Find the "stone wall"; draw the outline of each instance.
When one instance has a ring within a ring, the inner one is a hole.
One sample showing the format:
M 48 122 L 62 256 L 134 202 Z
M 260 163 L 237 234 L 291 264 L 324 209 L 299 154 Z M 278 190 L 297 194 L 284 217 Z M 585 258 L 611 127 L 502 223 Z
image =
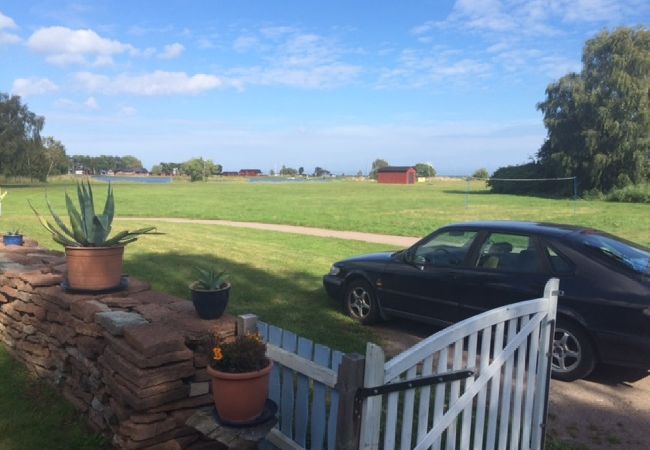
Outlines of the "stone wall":
M 62 254 L 39 248 L 35 242 L 29 240 L 24 247 L 4 247 L 0 242 L 0 343 L 32 372 L 56 386 L 68 401 L 84 414 L 89 424 L 97 431 L 107 435 L 115 446 L 125 449 L 196 449 L 215 448 L 213 443 L 204 442 L 194 430 L 185 426 L 186 419 L 199 407 L 211 404 L 210 384 L 205 370 L 206 358 L 192 350 L 202 335 L 215 330 L 224 337 L 235 334 L 235 319 L 230 315 L 214 321 L 199 320 L 190 301 L 153 291 L 147 283 L 130 278 L 127 290 L 106 295 L 84 295 L 65 293 L 60 285 L 65 275 L 65 260 Z

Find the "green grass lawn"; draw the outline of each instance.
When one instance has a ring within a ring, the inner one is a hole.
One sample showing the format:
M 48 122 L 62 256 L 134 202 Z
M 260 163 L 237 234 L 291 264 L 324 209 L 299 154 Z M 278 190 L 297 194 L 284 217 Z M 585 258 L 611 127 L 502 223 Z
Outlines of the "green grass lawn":
M 238 182 L 178 183 L 160 185 L 116 184 L 117 216 L 177 217 L 250 221 L 299 225 L 410 236 L 421 236 L 444 224 L 460 221 L 481 220 L 533 220 L 586 225 L 613 233 L 650 246 L 650 205 L 581 200 L 577 201 L 491 194 L 481 182 L 473 182 L 468 195 L 466 181 L 434 181 L 429 184 L 407 185 L 382 185 L 365 181 L 341 181 L 305 183 L 246 183 Z M 28 198 L 41 210 L 45 210 L 44 195 L 46 187 L 22 187 L 2 186 L 10 191 L 3 204 L 3 215 L 0 222 L 21 222 L 32 214 L 27 205 Z M 57 209 L 64 211 L 63 190 L 74 193 L 74 185 L 52 184 L 46 188 L 50 198 Z M 99 184 L 97 193 L 103 195 L 105 189 Z
M 482 219 L 515 219 L 552 221 L 590 225 L 650 246 L 650 209 L 648 205 L 623 204 L 581 200 L 575 207 L 571 201 L 507 196 L 488 194 L 473 186 L 473 194 L 465 195 L 465 182 L 435 182 L 429 185 L 387 186 L 364 182 L 332 182 L 313 184 L 180 183 L 164 186 L 116 185 L 117 214 L 127 216 L 211 218 L 318 226 L 327 228 L 419 236 L 449 222 Z M 192 265 L 215 265 L 229 273 L 233 284 L 228 311 L 233 314 L 254 312 L 266 321 L 342 351 L 362 351 L 366 340 L 375 340 L 372 330 L 356 325 L 324 293 L 320 280 L 333 261 L 357 254 L 388 249 L 383 245 L 217 226 L 163 223 L 158 228 L 166 235 L 145 237 L 126 249 L 126 270 L 132 275 L 151 282 L 156 289 L 187 298 L 187 285 L 192 278 Z M 31 393 L 46 389 L 28 379 L 0 348 L 0 377 L 24 384 L 24 388 L 0 389 L 0 450 L 43 448 L 100 448 L 92 434 L 67 435 L 68 428 L 83 429 L 66 426 L 71 417 L 57 411 L 66 405 L 47 390 L 47 403 Z M 28 198 L 45 214 L 44 187 L 1 187 L 9 189 L 0 219 L 0 231 L 18 228 L 45 246 L 60 249 L 40 226 L 27 205 Z M 48 187 L 49 196 L 57 209 L 64 213 L 63 190 L 73 192 L 74 186 L 53 185 Z M 21 429 L 40 426 L 43 422 L 42 434 L 48 442 L 70 442 L 70 446 L 39 445 L 34 435 Z M 116 223 L 116 228 L 132 228 L 152 224 L 144 220 L 140 222 Z M 37 415 L 45 402 L 54 413 L 50 420 Z M 103 198 L 105 187 L 99 186 L 97 193 Z M 5 406 L 24 403 L 23 408 Z

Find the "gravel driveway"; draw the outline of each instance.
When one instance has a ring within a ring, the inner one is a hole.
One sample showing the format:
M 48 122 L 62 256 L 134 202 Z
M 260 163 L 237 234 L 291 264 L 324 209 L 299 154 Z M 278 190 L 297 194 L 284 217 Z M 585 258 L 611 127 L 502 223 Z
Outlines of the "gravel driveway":
M 603 450 L 650 450 L 650 372 L 607 366 L 599 366 L 588 379 L 573 382 L 551 381 L 549 412 L 549 434 L 554 440 L 571 445 L 567 448 Z M 382 339 L 382 345 L 388 357 L 395 355 L 440 329 L 432 326 L 398 319 L 372 327 Z

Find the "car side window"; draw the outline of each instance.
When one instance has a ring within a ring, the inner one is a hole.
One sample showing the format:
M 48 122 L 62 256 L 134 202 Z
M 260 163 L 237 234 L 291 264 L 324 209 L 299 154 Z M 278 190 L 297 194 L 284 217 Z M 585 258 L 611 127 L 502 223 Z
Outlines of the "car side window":
M 416 248 L 413 261 L 417 264 L 428 265 L 438 267 L 453 267 L 462 265 L 465 258 L 477 233 L 473 231 L 449 230 L 438 234 L 430 240 Z
M 482 245 L 476 263 L 476 267 L 506 272 L 533 273 L 541 272 L 541 258 L 530 236 L 504 233 L 491 233 Z
M 553 271 L 559 274 L 565 274 L 572 273 L 574 269 L 573 264 L 568 260 L 550 247 L 546 245 L 545 249 Z

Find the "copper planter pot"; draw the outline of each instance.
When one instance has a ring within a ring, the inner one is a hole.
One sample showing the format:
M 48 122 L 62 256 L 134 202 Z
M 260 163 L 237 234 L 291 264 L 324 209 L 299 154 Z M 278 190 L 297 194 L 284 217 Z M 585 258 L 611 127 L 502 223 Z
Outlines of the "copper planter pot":
M 242 373 L 230 373 L 218 371 L 208 366 L 207 371 L 212 378 L 212 390 L 215 406 L 220 418 L 233 424 L 243 424 L 254 421 L 262 414 L 268 395 L 269 376 L 273 366 L 273 361 L 269 360 L 269 364 L 264 368 L 258 371 Z
M 118 247 L 65 247 L 67 263 L 67 280 L 69 288 L 77 290 L 99 291 L 117 288 L 120 284 L 123 271 L 123 260 L 124 246 Z

